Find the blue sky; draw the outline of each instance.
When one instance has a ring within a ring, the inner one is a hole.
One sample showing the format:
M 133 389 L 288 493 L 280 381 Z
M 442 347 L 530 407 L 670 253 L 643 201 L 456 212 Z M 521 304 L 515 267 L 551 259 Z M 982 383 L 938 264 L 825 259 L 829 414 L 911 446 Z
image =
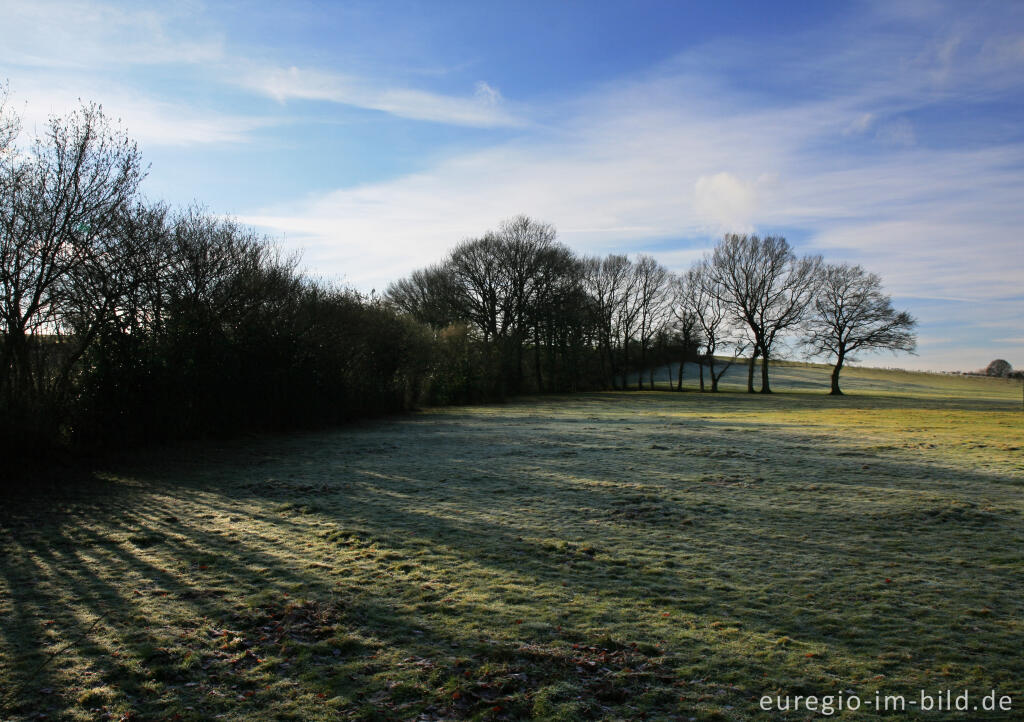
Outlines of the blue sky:
M 42 129 L 49 113 L 65 113 L 81 99 L 99 101 L 138 141 L 151 168 L 145 193 L 182 205 L 194 200 L 255 225 L 302 253 L 309 271 L 369 291 L 439 258 L 453 245 L 521 212 L 554 224 L 564 242 L 581 253 L 651 252 L 672 269 L 683 270 L 728 231 L 786 234 L 799 251 L 862 264 L 881 275 L 897 303 L 920 320 L 919 356 L 867 357 L 865 363 L 932 369 L 974 369 L 999 356 L 1024 366 L 1024 3 L 863 2 L 859 3 L 506 2 L 77 3 L 0 1 L 0 72 L 28 129 Z

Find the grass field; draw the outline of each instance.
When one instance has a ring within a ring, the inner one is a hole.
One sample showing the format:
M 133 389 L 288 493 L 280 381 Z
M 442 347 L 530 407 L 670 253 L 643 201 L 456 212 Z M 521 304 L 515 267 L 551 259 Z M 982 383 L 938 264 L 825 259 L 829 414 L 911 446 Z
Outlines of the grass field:
M 0 718 L 506 719 L 750 719 L 764 694 L 903 694 L 917 700 L 920 688 L 1011 695 L 1015 717 L 1024 709 L 1024 428 L 1020 383 L 859 369 L 843 372 L 847 397 L 829 398 L 823 369 L 795 366 L 776 370 L 776 395 L 639 392 L 525 399 L 503 405 L 439 409 L 344 429 L 156 450 L 63 491 L 9 502 L 0 514 Z M 875 716 L 864 707 L 834 717 L 864 719 Z

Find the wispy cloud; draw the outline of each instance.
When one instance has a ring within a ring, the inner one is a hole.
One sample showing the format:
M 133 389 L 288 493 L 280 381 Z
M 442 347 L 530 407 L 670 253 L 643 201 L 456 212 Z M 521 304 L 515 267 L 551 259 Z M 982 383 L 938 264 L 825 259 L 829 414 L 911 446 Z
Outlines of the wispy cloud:
M 235 144 L 249 141 L 253 131 L 272 121 L 239 113 L 227 113 L 196 103 L 170 99 L 164 94 L 132 84 L 126 79 L 133 67 L 191 68 L 216 65 L 225 61 L 224 37 L 217 29 L 204 27 L 203 16 L 189 3 L 160 7 L 49 0 L 28 3 L 13 3 L 3 11 L 4 42 L 0 44 L 0 78 L 9 80 L 12 93 L 27 130 L 43 131 L 51 115 L 63 115 L 87 102 L 100 102 L 108 115 L 121 120 L 124 128 L 144 146 L 177 146 Z
M 67 83 L 56 80 L 48 84 L 46 92 L 36 91 L 17 108 L 21 116 L 25 130 L 33 134 L 44 132 L 51 116 L 62 116 L 88 102 L 100 99 L 104 111 L 110 118 L 118 121 L 130 137 L 138 141 L 144 149 L 149 146 L 181 146 L 238 144 L 249 142 L 253 132 L 280 121 L 265 118 L 223 113 L 155 99 L 115 84 L 97 83 Z M 16 76 L 12 81 L 12 96 L 17 99 L 20 94 L 19 81 L 24 82 L 24 76 Z
M 65 0 L 36 0 L 32 2 L 6 4 L 3 10 L 4 40 L 0 47 L 0 64 L 27 67 L 87 69 L 178 63 L 192 64 L 218 62 L 224 58 L 224 39 L 219 31 L 202 28 L 201 15 L 190 11 L 190 4 L 166 5 L 159 8 L 133 4 L 121 5 Z
M 380 111 L 406 118 L 473 127 L 522 127 L 526 121 L 508 110 L 499 91 L 482 80 L 477 83 L 472 94 L 462 97 L 439 94 L 411 88 L 390 87 L 387 83 L 325 71 L 291 66 L 287 68 L 263 68 L 251 70 L 240 77 L 238 82 L 245 87 L 282 102 L 293 99 L 326 101 Z
M 31 3 L 17 3 L 4 10 L 4 42 L 0 44 L 0 79 L 9 78 L 15 97 L 25 92 L 25 124 L 42 128 L 51 114 L 63 114 L 79 105 L 79 99 L 100 101 L 110 114 L 122 118 L 129 131 L 145 145 L 181 146 L 203 144 L 236 144 L 252 141 L 254 131 L 287 117 L 280 113 L 273 122 L 269 116 L 217 110 L 207 101 L 170 100 L 154 95 L 150 87 L 132 87 L 122 72 L 134 66 L 203 67 L 207 78 L 230 88 L 239 86 L 282 102 L 291 99 L 323 100 L 377 110 L 404 118 L 474 127 L 522 127 L 526 121 L 513 112 L 496 87 L 481 80 L 463 96 L 450 96 L 390 84 L 383 81 L 295 67 L 260 67 L 237 50 L 230 58 L 221 31 L 206 26 L 202 9 L 188 4 L 155 8 L 57 0 Z
M 810 232 L 809 246 L 882 269 L 900 294 L 979 300 L 1014 293 L 1021 265 L 1006 261 L 1016 240 L 1011 230 L 1024 220 L 1017 198 L 1024 192 L 1018 166 L 1024 159 L 1024 147 L 1012 145 L 977 151 L 878 148 L 862 155 L 818 153 L 822 142 L 841 142 L 844 130 L 861 115 L 843 98 L 770 109 L 720 108 L 695 96 L 680 108 L 666 108 L 660 99 L 688 92 L 689 78 L 670 75 L 606 91 L 573 105 L 576 112 L 558 129 L 444 161 L 426 172 L 383 183 L 338 190 L 307 201 L 249 215 L 248 220 L 285 233 L 310 246 L 311 258 L 344 271 L 354 283 L 378 284 L 436 258 L 463 236 L 480 233 L 508 215 L 524 211 L 556 224 L 569 244 L 588 251 L 664 248 L 666 239 L 678 239 L 681 246 L 706 245 L 724 230 L 799 228 Z

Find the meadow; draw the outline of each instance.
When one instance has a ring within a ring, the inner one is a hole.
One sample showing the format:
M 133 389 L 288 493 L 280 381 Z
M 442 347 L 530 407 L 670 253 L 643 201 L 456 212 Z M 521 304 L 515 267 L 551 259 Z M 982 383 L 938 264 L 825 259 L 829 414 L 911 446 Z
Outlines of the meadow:
M 826 368 L 779 365 L 771 397 L 738 392 L 744 369 L 732 370 L 724 393 L 619 392 L 524 398 L 498 405 L 439 408 L 327 431 L 264 436 L 153 448 L 74 482 L 8 500 L 0 514 L 0 719 L 749 719 L 767 715 L 758 708 L 762 695 L 903 695 L 916 700 L 921 689 L 1009 694 L 1016 716 L 1024 706 L 1024 425 L 1020 382 L 852 368 L 844 370 L 845 397 L 828 397 Z M 841 719 L 871 719 L 873 710 L 835 712 Z M 821 718 L 805 711 L 788 719 Z

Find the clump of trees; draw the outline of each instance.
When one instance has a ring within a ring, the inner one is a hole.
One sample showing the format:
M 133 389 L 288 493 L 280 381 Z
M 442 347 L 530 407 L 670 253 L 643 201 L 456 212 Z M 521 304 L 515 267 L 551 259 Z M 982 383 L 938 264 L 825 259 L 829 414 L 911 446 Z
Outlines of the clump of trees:
M 441 338 L 459 337 L 461 354 L 474 347 L 481 364 L 451 363 L 447 369 L 476 369 L 476 374 L 448 375 L 441 385 L 447 392 L 434 400 L 493 398 L 526 391 L 569 391 L 584 388 L 641 389 L 655 386 L 655 369 L 676 367 L 677 377 L 667 379 L 671 387 L 682 391 L 685 362 L 697 364 L 700 390 L 718 391 L 720 378 L 738 357 L 748 357 L 748 392 L 770 393 L 770 362 L 781 344 L 801 345 L 810 355 L 830 358 L 834 364 L 830 392 L 838 396 L 841 369 L 860 350 L 914 351 L 916 321 L 906 312 L 896 312 L 878 277 L 858 266 L 825 264 L 819 256 L 798 257 L 783 237 L 729 234 L 708 255 L 683 274 L 673 274 L 650 256 L 577 257 L 557 242 L 553 228 L 520 215 L 479 238 L 463 241 L 440 263 L 392 284 L 385 295 L 398 309 L 430 327 Z M 760 385 L 755 389 L 755 369 L 760 363 Z
M 8 462 L 42 457 L 56 448 L 93 449 L 160 439 L 328 423 L 406 408 L 414 402 L 434 360 L 434 343 L 428 330 L 378 299 L 312 281 L 299 271 L 297 261 L 251 230 L 197 208 L 175 210 L 143 198 L 138 188 L 145 172 L 136 145 L 93 104 L 51 122 L 45 135 L 21 144 L 18 118 L 0 107 L 0 454 Z
M 783 237 L 728 234 L 715 248 L 707 265 L 714 293 L 722 299 L 733 320 L 741 325 L 751 345 L 748 373 L 748 392 L 754 393 L 754 372 L 756 360 L 761 359 L 761 393 L 770 393 L 769 368 L 772 351 L 786 332 L 796 327 L 805 319 L 818 287 L 821 261 L 819 257 L 797 257 Z
M 553 227 L 521 216 L 502 223 L 498 230 L 458 244 L 441 264 L 417 272 L 389 286 L 387 298 L 397 309 L 434 329 L 448 363 L 442 365 L 430 395 L 431 402 L 473 401 L 501 397 L 529 390 L 560 390 L 577 387 L 581 375 L 580 353 L 590 340 L 582 337 L 590 328 L 582 317 L 587 309 L 580 279 L 581 264 L 570 251 L 556 241 Z
M 692 358 L 697 339 L 671 324 L 671 274 L 651 256 L 640 256 L 636 261 L 614 254 L 604 258 L 579 258 L 557 241 L 553 227 L 521 215 L 502 223 L 497 230 L 458 244 L 440 264 L 418 271 L 388 287 L 386 297 L 396 308 L 430 327 L 442 339 L 459 337 L 461 354 L 473 347 L 480 361 L 473 374 L 455 375 L 455 370 L 469 367 L 455 359 L 435 373 L 433 401 L 490 399 L 523 392 L 551 392 L 601 388 L 641 388 L 654 384 L 653 371 L 671 361 Z

